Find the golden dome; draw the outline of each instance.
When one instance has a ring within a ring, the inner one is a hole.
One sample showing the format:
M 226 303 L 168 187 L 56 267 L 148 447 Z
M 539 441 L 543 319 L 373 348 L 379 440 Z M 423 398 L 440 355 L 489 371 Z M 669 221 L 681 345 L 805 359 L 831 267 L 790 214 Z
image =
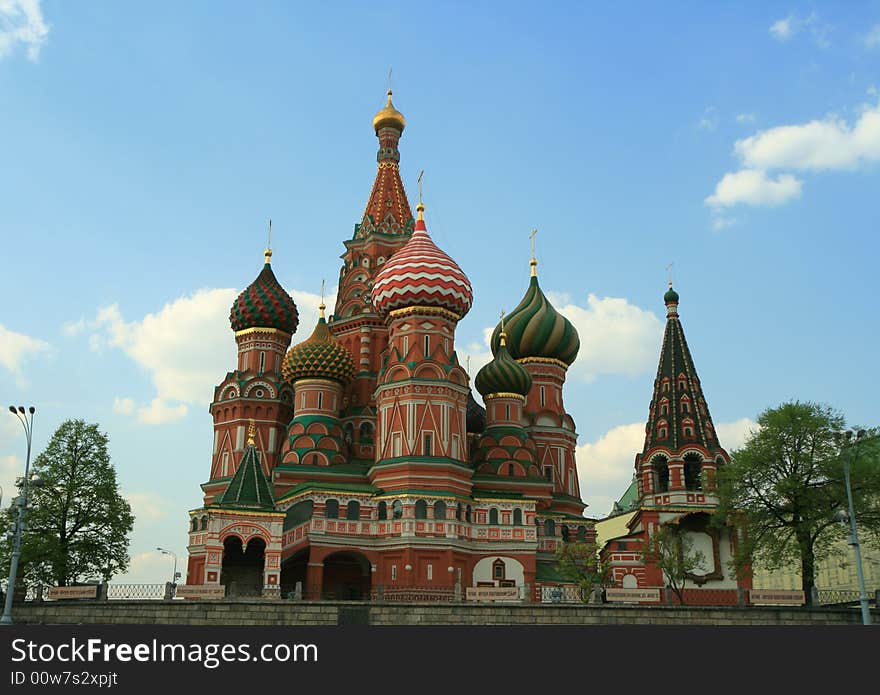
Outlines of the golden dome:
M 389 89 L 387 93 L 388 99 L 386 106 L 382 109 L 374 116 L 373 123 L 374 129 L 378 132 L 379 129 L 385 127 L 392 127 L 402 132 L 406 123 L 404 116 L 392 105 L 392 91 Z

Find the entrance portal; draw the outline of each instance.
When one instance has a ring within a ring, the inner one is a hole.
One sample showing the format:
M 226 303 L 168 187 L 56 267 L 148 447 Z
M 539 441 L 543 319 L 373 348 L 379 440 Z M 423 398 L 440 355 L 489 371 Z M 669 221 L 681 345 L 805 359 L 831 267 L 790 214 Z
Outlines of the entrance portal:
M 360 553 L 349 551 L 345 551 L 332 554 L 324 559 L 322 594 L 322 598 L 341 600 L 366 600 L 370 599 L 371 579 L 371 565 L 368 559 Z
M 261 538 L 253 538 L 248 542 L 247 549 L 243 548 L 241 539 L 236 536 L 229 536 L 224 541 L 224 550 L 220 583 L 227 587 L 227 595 L 236 596 L 258 596 L 262 595 L 263 583 L 264 560 L 266 544 Z

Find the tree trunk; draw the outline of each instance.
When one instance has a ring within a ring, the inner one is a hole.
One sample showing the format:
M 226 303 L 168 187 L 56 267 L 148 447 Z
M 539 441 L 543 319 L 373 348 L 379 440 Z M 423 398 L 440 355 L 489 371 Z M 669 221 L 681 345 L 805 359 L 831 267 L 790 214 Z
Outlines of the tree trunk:
M 802 588 L 807 606 L 813 606 L 813 595 L 815 564 L 815 557 L 812 543 L 808 535 L 804 536 L 798 535 L 798 542 L 800 550 L 801 558 Z

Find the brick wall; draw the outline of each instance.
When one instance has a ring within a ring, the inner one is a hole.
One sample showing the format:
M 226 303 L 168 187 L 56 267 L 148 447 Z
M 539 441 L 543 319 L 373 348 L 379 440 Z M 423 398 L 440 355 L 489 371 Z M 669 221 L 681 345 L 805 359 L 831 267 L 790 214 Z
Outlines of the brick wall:
M 216 601 L 179 601 L 47 602 L 15 605 L 13 616 L 16 623 L 69 624 L 286 625 L 332 625 L 349 622 L 367 622 L 378 625 L 429 625 L 462 624 L 468 625 L 563 624 L 595 625 L 600 624 L 791 625 L 860 624 L 859 610 L 822 608 L 815 609 L 758 607 L 746 608 L 722 607 L 624 606 L 424 604 L 359 604 L 332 602 L 309 603 L 280 600 L 239 599 Z M 880 612 L 873 610 L 873 622 L 880 625 Z

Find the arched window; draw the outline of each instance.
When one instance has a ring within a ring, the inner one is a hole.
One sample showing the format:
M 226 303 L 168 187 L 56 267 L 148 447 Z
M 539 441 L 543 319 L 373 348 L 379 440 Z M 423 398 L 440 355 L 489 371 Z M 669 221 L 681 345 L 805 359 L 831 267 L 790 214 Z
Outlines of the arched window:
M 668 415 L 669 406 L 668 402 L 665 398 L 660 404 L 660 415 Z
M 383 501 L 378 504 L 378 520 L 387 520 L 387 503 Z
M 465 518 L 465 519 L 467 523 L 471 523 L 472 519 L 472 509 L 471 505 L 468 505 L 466 509 Z
M 462 507 L 461 503 L 458 503 L 456 507 L 456 520 L 461 521 L 462 519 Z
M 338 500 L 334 499 L 328 499 L 325 503 L 325 518 L 332 519 L 337 519 L 339 514 L 339 505 Z
M 498 509 L 493 507 L 489 511 L 489 524 L 494 525 L 498 525 L 499 521 Z
M 348 502 L 346 513 L 346 520 L 359 520 L 360 516 L 360 504 L 357 500 L 352 500 Z
M 441 500 L 437 500 L 434 504 L 433 511 L 433 516 L 435 520 L 446 520 L 447 506 L 445 502 Z
M 669 471 L 667 461 L 664 457 L 658 456 L 653 460 L 652 465 L 654 475 L 655 491 L 660 493 L 669 491 Z
M 421 499 L 416 501 L 415 506 L 415 519 L 427 519 L 427 504 L 425 500 Z
M 702 468 L 702 462 L 699 457 L 693 454 L 689 454 L 685 457 L 684 466 L 684 470 L 685 486 L 686 490 L 702 490 L 701 472 Z
M 207 516 L 203 517 L 202 516 L 201 525 L 201 530 L 207 530 L 208 526 L 208 517 Z
M 544 523 L 544 535 L 550 537 L 555 536 L 555 523 L 553 519 L 546 519 Z
M 359 430 L 359 439 L 361 443 L 371 443 L 373 440 L 373 426 L 370 422 L 364 421 L 366 422 L 361 423 Z
M 586 527 L 583 525 L 578 525 L 576 532 L 576 537 L 577 541 L 586 541 Z
M 561 527 L 561 535 L 562 539 L 565 543 L 569 541 L 569 530 L 568 526 L 564 525 L 562 526 Z
M 499 558 L 493 562 L 492 567 L 492 576 L 493 580 L 498 580 L 502 581 L 506 579 L 506 567 L 504 561 Z
M 507 466 L 507 476 L 512 477 L 516 476 L 515 475 L 515 467 L 513 463 L 509 463 Z
M 393 519 L 401 519 L 403 515 L 403 508 L 402 504 L 400 500 L 394 500 L 392 504 L 392 515 Z
M 513 524 L 516 525 L 521 526 L 523 523 L 522 510 L 516 507 L 513 512 Z
M 194 532 L 198 530 L 198 519 L 194 517 L 192 520 L 191 531 Z

